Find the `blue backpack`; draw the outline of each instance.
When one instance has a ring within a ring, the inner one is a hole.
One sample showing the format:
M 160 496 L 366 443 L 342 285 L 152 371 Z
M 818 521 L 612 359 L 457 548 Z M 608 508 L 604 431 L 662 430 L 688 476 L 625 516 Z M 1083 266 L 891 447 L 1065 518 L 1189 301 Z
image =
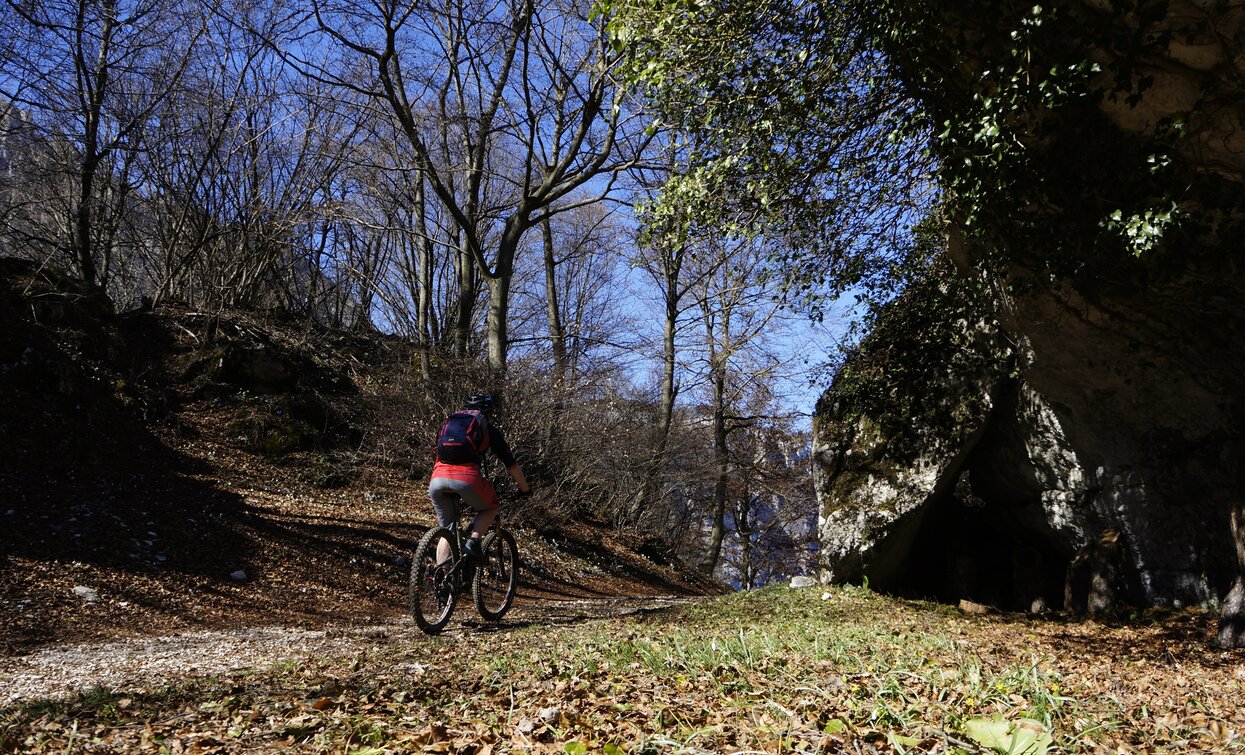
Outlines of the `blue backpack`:
M 435 449 L 436 456 L 442 462 L 452 464 L 461 464 L 478 463 L 489 442 L 488 422 L 482 412 L 474 410 L 463 410 L 451 414 L 442 425 L 438 433 Z

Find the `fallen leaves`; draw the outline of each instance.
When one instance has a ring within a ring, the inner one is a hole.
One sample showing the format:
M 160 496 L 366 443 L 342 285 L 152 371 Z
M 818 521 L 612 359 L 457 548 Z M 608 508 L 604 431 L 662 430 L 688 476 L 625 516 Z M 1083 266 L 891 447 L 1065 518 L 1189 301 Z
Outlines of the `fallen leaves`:
M 1038 755 L 1054 750 L 1077 752 L 1241 751 L 1245 717 L 1236 702 L 1242 689 L 1231 664 L 1191 639 L 1182 642 L 1153 627 L 1037 623 L 998 615 L 947 618 L 934 607 L 845 591 L 795 604 L 787 594 L 765 591 L 690 607 L 678 613 L 469 635 L 469 642 L 396 642 L 296 665 L 187 683 L 159 693 L 102 693 L 51 706 L 11 709 L 0 716 L 0 749 L 202 752 L 418 752 L 488 755 L 495 753 L 754 752 L 992 752 Z

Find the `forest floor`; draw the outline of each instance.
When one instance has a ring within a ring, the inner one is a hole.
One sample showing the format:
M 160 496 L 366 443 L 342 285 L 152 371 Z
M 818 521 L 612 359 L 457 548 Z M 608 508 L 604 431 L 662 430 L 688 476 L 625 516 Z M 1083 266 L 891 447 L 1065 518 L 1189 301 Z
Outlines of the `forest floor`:
M 318 331 L 300 324 L 242 313 L 210 315 L 184 308 L 116 315 L 85 296 L 64 292 L 65 282 L 35 275 L 27 262 L 0 260 L 0 420 L 0 658 L 22 656 L 44 648 L 260 626 L 317 631 L 388 624 L 405 615 L 409 559 L 421 535 L 435 522 L 426 491 L 432 417 L 405 342 L 386 335 Z M 659 546 L 538 495 L 502 512 L 518 539 L 522 558 L 520 607 L 616 596 L 699 595 L 724 589 L 665 557 Z
M 767 588 L 760 591 L 666 602 L 630 603 L 630 611 L 599 611 L 582 604 L 569 616 L 522 608 L 495 626 L 457 619 L 444 636 L 425 637 L 401 622 L 339 630 L 296 642 L 300 647 L 227 670 L 186 672 L 178 678 L 119 680 L 68 696 L 20 701 L 0 709 L 0 750 L 30 752 L 351 752 L 355 753 L 636 752 L 899 752 L 1108 753 L 1245 751 L 1245 710 L 1238 704 L 1245 689 L 1245 655 L 1212 649 L 1209 617 L 1197 612 L 1128 615 L 1110 621 L 1050 620 L 1012 614 L 967 615 L 950 606 L 888 598 L 860 588 Z
M 184 407 L 173 425 L 155 427 L 130 440 L 138 462 L 119 472 L 79 473 L 51 468 L 46 484 L 26 484 L 0 508 L 0 541 L 6 548 L 0 564 L 0 656 L 25 654 L 46 646 L 254 626 L 285 626 L 303 629 L 376 625 L 405 615 L 409 559 L 422 533 L 435 522 L 423 480 L 410 479 L 399 465 L 356 464 L 348 481 L 328 489 L 303 481 L 304 455 L 272 459 L 240 449 L 227 432 L 231 410 L 205 402 Z M 590 521 L 562 520 L 538 528 L 508 523 L 518 537 L 523 563 L 519 605 L 623 596 L 706 594 L 722 588 L 670 563 L 658 564 L 636 552 L 646 546 L 642 539 Z

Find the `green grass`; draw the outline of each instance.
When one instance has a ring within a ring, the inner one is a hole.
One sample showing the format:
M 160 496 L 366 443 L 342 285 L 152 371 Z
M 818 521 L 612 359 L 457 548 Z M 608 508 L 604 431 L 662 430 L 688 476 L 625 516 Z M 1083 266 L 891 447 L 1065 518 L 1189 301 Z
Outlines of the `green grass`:
M 984 669 L 975 658 L 956 659 L 954 639 L 927 626 L 918 633 L 898 634 L 879 622 L 862 621 L 882 608 L 893 611 L 895 604 L 889 601 L 879 606 L 872 595 L 846 593 L 847 605 L 809 600 L 807 594 L 776 588 L 733 596 L 687 612 L 677 627 L 662 625 L 659 631 L 607 645 L 606 637 L 592 637 L 588 647 L 609 646 L 611 662 L 624 666 L 639 664 L 645 671 L 706 683 L 727 694 L 767 689 L 767 700 L 781 707 L 798 701 L 801 696 L 830 700 L 845 690 L 849 714 L 855 723 L 903 730 L 932 717 L 940 724 L 954 726 L 978 709 L 1018 697 L 1024 700 L 1031 716 L 1050 727 L 1071 701 L 1059 695 L 1058 679 L 1032 665 Z M 911 617 L 934 625 L 937 615 L 925 610 Z

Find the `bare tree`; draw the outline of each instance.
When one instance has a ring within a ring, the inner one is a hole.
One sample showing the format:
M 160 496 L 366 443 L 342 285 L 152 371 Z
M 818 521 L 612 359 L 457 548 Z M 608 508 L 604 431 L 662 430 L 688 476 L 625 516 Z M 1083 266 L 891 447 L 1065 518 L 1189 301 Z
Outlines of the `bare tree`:
M 46 143 L 44 154 L 59 156 L 46 178 L 52 191 L 44 207 L 59 207 L 60 222 L 46 227 L 45 248 L 64 255 L 87 286 L 107 286 L 111 254 L 132 193 L 127 180 L 155 110 L 176 89 L 202 36 L 203 14 L 209 9 L 197 3 L 166 0 L 52 0 L 30 4 L 5 0 L 4 31 L 17 40 L 4 63 L 15 103 L 29 111 Z
M 758 339 L 764 334 L 771 337 L 783 310 L 767 283 L 764 252 L 752 242 L 708 239 L 702 248 L 702 260 L 713 271 L 696 286 L 696 301 L 700 310 L 712 445 L 712 490 L 709 508 L 710 532 L 700 568 L 709 575 L 717 568 L 726 532 L 726 516 L 732 461 L 729 437 L 733 431 L 748 424 L 738 408 L 755 385 L 773 380 L 780 361 L 764 351 L 764 346 Z
M 622 320 L 614 299 L 615 267 L 623 255 L 621 245 L 621 230 L 613 212 L 604 204 L 597 202 L 548 218 L 541 225 L 539 238 L 541 282 L 539 287 L 543 296 L 543 322 L 547 336 L 544 340 L 552 354 L 551 385 L 565 387 L 575 385 L 582 362 L 595 350 L 620 346 L 618 323 Z
M 163 139 L 153 147 L 148 173 L 150 183 L 159 189 L 158 235 L 161 257 L 152 263 L 158 277 L 158 298 L 170 296 L 207 306 L 281 309 L 313 317 L 342 284 L 336 273 L 350 274 L 349 258 L 362 238 L 342 225 L 352 219 L 354 189 L 349 171 L 358 123 L 330 98 L 283 75 L 278 58 L 249 57 L 255 48 L 242 48 L 232 57 L 237 69 L 218 68 L 199 90 L 189 90 L 171 101 L 161 121 Z
M 327 63 L 299 58 L 297 64 L 311 75 L 365 95 L 378 110 L 388 112 L 408 140 L 414 165 L 454 226 L 458 250 L 460 305 L 456 325 L 456 345 L 464 353 L 477 276 L 488 286 L 488 358 L 491 369 L 503 374 L 507 357 L 509 304 L 516 257 L 525 233 L 550 216 L 609 195 L 616 175 L 634 163 L 648 137 L 628 142 L 630 117 L 624 93 L 614 85 L 611 73 L 619 58 L 606 43 L 600 21 L 589 21 L 585 6 L 521 0 L 486 5 L 455 0 L 416 5 L 385 0 L 366 6 L 334 0 L 316 0 L 310 21 L 335 56 Z M 371 69 L 370 79 L 344 78 L 340 71 L 355 70 L 361 60 Z M 571 194 L 593 182 L 593 196 L 571 200 Z
M 789 419 L 783 416 L 768 383 L 755 384 L 746 400 L 751 416 L 736 418 L 731 455 L 733 469 L 727 508 L 728 537 L 721 555 L 721 565 L 743 589 L 750 589 L 806 570 L 811 562 L 812 546 L 816 537 L 816 499 L 812 488 L 810 470 L 810 436 L 791 430 Z
M 689 310 L 697 308 L 697 299 L 692 293 L 727 260 L 721 255 L 707 257 L 697 254 L 696 244 L 691 240 L 693 233 L 676 207 L 660 207 L 656 201 L 660 188 L 676 169 L 678 155 L 684 148 L 676 134 L 662 134 L 668 139 L 664 148 L 664 163 L 653 169 L 642 169 L 635 171 L 642 220 L 632 264 L 644 273 L 656 291 L 661 314 L 661 332 L 659 394 L 655 438 L 651 445 L 651 455 L 639 485 L 622 521 L 633 524 L 642 520 L 650 507 L 659 503 L 660 473 L 670 464 L 669 452 L 677 399 L 680 392 L 679 373 L 679 354 L 682 331 L 696 324 L 685 317 Z

